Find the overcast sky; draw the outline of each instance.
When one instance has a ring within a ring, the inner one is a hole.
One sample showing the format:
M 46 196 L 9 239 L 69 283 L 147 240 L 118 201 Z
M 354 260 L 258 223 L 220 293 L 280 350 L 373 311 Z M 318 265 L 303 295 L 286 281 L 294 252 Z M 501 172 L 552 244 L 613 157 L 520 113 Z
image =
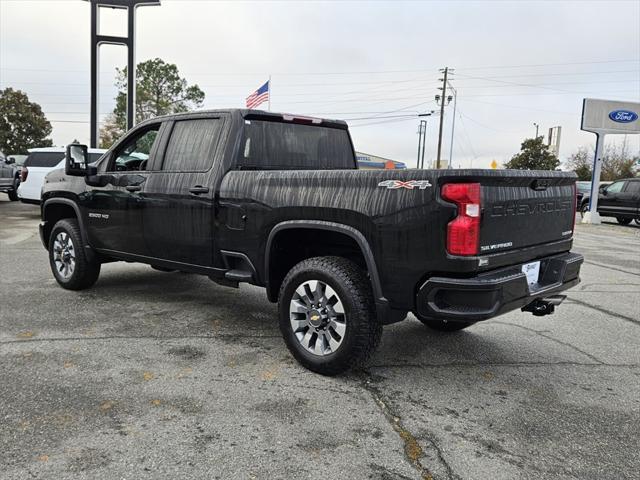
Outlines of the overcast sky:
M 640 1 L 458 2 L 229 2 L 163 0 L 161 6 L 139 8 L 137 19 L 137 61 L 158 57 L 178 65 L 182 75 L 206 91 L 205 108 L 243 107 L 245 97 L 272 75 L 272 110 L 348 119 L 356 149 L 416 165 L 418 118 L 410 116 L 436 108 L 439 68 L 446 66 L 456 69 L 451 82 L 458 92 L 453 165 L 487 167 L 493 158 L 502 164 L 518 151 L 522 139 L 535 136 L 534 122 L 539 124 L 541 134 L 551 126 L 562 125 L 561 158 L 565 158 L 580 146 L 593 144 L 593 135 L 579 130 L 582 97 L 640 101 Z M 63 145 L 76 138 L 88 143 L 90 22 L 88 1 L 55 1 L 0 0 L 0 87 L 17 87 L 41 104 L 53 126 L 53 143 Z M 108 45 L 101 50 L 101 115 L 112 111 L 114 104 L 114 69 L 127 63 L 124 49 Z M 102 34 L 124 34 L 125 18 L 112 11 L 102 15 Z M 437 139 L 437 118 L 428 120 L 427 159 L 434 158 Z M 446 108 L 445 151 L 448 158 L 453 105 Z M 634 152 L 640 152 L 640 135 L 627 139 Z

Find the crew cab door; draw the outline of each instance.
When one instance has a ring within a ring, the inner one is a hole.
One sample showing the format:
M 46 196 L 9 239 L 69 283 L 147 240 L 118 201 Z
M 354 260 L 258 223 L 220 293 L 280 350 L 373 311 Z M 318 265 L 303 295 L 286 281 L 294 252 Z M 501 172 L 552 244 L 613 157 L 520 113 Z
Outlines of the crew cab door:
M 86 193 L 81 197 L 80 202 L 86 216 L 85 222 L 89 237 L 90 244 L 95 248 L 131 254 L 144 255 L 148 253 L 144 244 L 142 224 L 142 212 L 145 206 L 145 200 L 142 191 L 149 175 L 148 169 L 156 160 L 162 123 L 158 122 L 140 127 L 126 136 L 99 166 L 99 174 L 94 178 L 95 185 L 87 185 Z
M 213 266 L 214 230 L 214 198 L 215 192 L 214 179 L 215 173 L 214 165 L 220 155 L 221 133 L 226 117 L 219 116 L 201 116 L 171 122 L 162 162 L 157 171 L 152 172 L 145 184 L 144 193 L 148 203 L 143 215 L 144 238 L 151 257 L 186 264 L 208 267 Z
M 613 183 L 606 188 L 599 197 L 598 211 L 604 215 L 613 216 L 631 216 L 635 214 L 635 203 L 633 200 L 633 193 L 626 191 L 627 182 L 622 180 Z
M 631 195 L 631 199 L 633 207 L 634 208 L 633 213 L 636 219 L 640 219 L 640 181 L 631 181 L 627 182 L 626 190 L 625 191 Z

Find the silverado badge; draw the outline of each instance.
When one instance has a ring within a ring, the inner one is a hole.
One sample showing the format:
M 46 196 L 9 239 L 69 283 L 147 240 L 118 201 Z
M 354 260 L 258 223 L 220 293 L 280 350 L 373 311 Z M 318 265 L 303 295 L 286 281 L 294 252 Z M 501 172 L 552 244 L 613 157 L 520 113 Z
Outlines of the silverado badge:
M 393 180 L 387 180 L 379 183 L 377 187 L 385 187 L 388 189 L 396 189 L 405 188 L 411 190 L 418 187 L 421 191 L 433 185 L 427 180 L 411 180 L 407 181 Z

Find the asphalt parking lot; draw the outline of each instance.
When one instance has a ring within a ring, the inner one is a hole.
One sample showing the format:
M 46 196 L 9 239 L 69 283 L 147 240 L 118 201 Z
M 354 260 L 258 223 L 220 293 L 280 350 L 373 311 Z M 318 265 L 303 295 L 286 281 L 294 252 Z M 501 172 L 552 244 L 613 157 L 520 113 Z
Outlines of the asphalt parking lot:
M 585 255 L 581 283 L 554 315 L 540 318 L 517 311 L 451 335 L 431 332 L 413 318 L 385 329 L 380 349 L 364 370 L 333 379 L 315 375 L 298 366 L 289 355 L 277 329 L 276 310 L 261 289 L 244 285 L 238 290 L 218 286 L 202 276 L 158 272 L 145 265 L 120 263 L 105 265 L 96 287 L 82 292 L 67 292 L 56 285 L 37 234 L 39 208 L 10 202 L 0 194 L 0 479 L 174 479 L 178 478 L 229 479 L 512 479 L 521 478 L 638 479 L 640 462 L 640 226 L 578 226 L 574 250 Z

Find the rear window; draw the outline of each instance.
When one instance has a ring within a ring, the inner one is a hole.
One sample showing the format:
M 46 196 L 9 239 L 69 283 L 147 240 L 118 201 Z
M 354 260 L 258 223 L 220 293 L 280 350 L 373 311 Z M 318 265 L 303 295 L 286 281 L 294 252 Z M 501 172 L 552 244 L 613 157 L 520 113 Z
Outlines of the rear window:
M 57 166 L 63 159 L 65 155 L 63 152 L 56 153 L 54 152 L 34 152 L 29 154 L 29 155 L 25 161 L 24 166 L 31 167 L 46 167 L 51 168 Z
M 239 152 L 238 165 L 243 168 L 252 169 L 355 169 L 355 158 L 347 130 L 316 126 L 253 120 L 246 120 L 243 131 L 243 136 Z

